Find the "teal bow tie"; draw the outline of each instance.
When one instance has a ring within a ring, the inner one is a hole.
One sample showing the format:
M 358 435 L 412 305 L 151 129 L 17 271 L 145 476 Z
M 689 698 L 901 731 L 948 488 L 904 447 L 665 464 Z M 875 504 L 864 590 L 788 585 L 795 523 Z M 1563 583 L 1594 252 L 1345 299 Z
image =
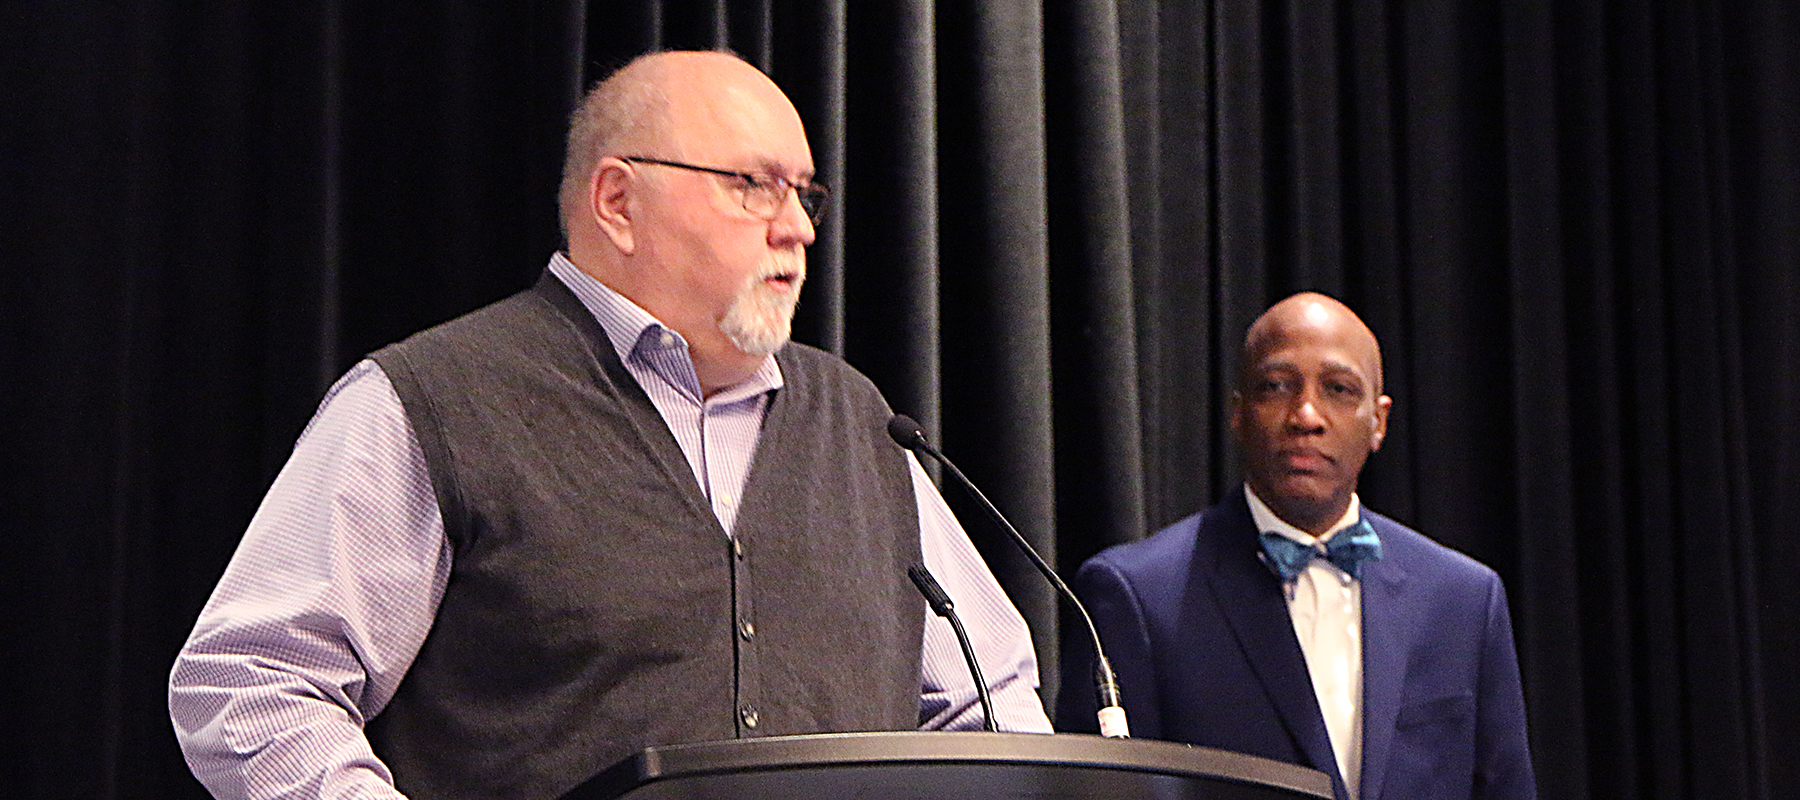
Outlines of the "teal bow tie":
M 1260 536 L 1264 553 L 1258 555 L 1284 583 L 1292 581 L 1307 568 L 1313 558 L 1322 557 L 1356 579 L 1361 581 L 1361 569 L 1365 562 L 1377 561 L 1383 556 L 1379 536 L 1366 521 L 1360 521 L 1355 525 L 1340 531 L 1324 543 L 1323 547 L 1304 545 L 1278 533 L 1264 531 Z

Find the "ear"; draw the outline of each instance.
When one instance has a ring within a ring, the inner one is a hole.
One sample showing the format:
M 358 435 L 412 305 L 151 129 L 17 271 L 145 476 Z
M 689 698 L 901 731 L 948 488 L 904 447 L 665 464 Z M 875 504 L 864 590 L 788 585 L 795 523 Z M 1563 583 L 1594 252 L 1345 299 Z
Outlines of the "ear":
M 589 180 L 589 211 L 599 228 L 622 254 L 631 255 L 636 248 L 633 223 L 632 192 L 636 185 L 635 173 L 626 162 L 608 156 L 597 165 Z
M 1376 400 L 1375 409 L 1375 422 L 1372 431 L 1368 450 L 1372 453 L 1379 450 L 1385 438 L 1389 414 L 1392 406 L 1392 398 L 1383 394 Z

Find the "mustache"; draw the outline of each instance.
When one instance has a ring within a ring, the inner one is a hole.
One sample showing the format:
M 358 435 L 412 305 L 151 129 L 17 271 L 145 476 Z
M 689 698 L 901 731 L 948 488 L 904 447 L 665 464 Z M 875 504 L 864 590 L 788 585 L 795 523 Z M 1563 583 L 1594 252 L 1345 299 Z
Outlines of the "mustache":
M 803 251 L 776 250 L 770 253 L 769 257 L 762 264 L 755 279 L 758 282 L 773 278 L 789 279 L 797 282 L 803 280 L 806 274 L 806 265 Z

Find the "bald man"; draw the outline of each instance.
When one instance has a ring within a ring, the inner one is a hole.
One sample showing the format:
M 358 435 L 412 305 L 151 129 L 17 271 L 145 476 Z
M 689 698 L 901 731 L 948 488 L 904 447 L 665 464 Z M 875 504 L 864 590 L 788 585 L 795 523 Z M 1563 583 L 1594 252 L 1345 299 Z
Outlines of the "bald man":
M 1380 351 L 1372 331 L 1344 304 L 1317 293 L 1301 293 L 1274 305 L 1250 327 L 1242 349 L 1230 425 L 1246 480 L 1220 504 L 1137 542 L 1104 550 L 1081 567 L 1074 587 L 1088 605 L 1117 671 L 1134 735 L 1209 746 L 1310 766 L 1331 775 L 1340 800 L 1413 800 L 1535 797 L 1521 690 L 1504 589 L 1494 571 L 1360 505 L 1355 489 L 1364 462 L 1382 444 L 1392 400 L 1383 393 Z M 1093 719 L 1092 698 L 1064 691 L 1058 721 L 1076 727 Z M 1079 657 L 1064 660 L 1071 686 L 1092 667 Z
M 172 670 L 169 702 L 176 732 L 193 772 L 218 797 L 554 798 L 646 745 L 813 732 L 980 727 L 984 718 L 953 632 L 929 612 L 905 574 L 923 562 L 959 604 L 987 676 L 1001 729 L 1048 732 L 1028 631 L 919 465 L 885 433 L 892 413 L 871 382 L 832 355 L 787 340 L 824 192 L 797 111 L 770 79 L 726 53 L 663 53 L 640 58 L 595 87 L 572 119 L 560 204 L 566 243 L 531 289 L 374 353 L 333 386 L 262 505 Z

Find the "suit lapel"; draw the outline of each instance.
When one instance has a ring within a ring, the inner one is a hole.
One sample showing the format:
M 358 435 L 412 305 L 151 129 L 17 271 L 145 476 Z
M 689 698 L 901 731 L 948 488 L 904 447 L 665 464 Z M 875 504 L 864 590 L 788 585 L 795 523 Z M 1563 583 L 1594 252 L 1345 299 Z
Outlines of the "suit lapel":
M 1260 549 L 1257 530 L 1241 490 L 1232 492 L 1200 525 L 1197 557 L 1208 562 L 1195 565 L 1213 576 L 1206 583 L 1282 723 L 1314 768 L 1336 776 L 1336 761 L 1280 582 L 1256 556 Z
M 1379 798 L 1387 767 L 1405 672 L 1409 637 L 1418 628 L 1417 611 L 1403 600 L 1407 574 L 1391 543 L 1397 539 L 1389 533 L 1382 521 L 1365 510 L 1365 515 L 1377 529 L 1388 548 L 1388 557 L 1365 568 L 1362 590 L 1363 674 L 1363 748 L 1362 799 L 1373 800 Z

